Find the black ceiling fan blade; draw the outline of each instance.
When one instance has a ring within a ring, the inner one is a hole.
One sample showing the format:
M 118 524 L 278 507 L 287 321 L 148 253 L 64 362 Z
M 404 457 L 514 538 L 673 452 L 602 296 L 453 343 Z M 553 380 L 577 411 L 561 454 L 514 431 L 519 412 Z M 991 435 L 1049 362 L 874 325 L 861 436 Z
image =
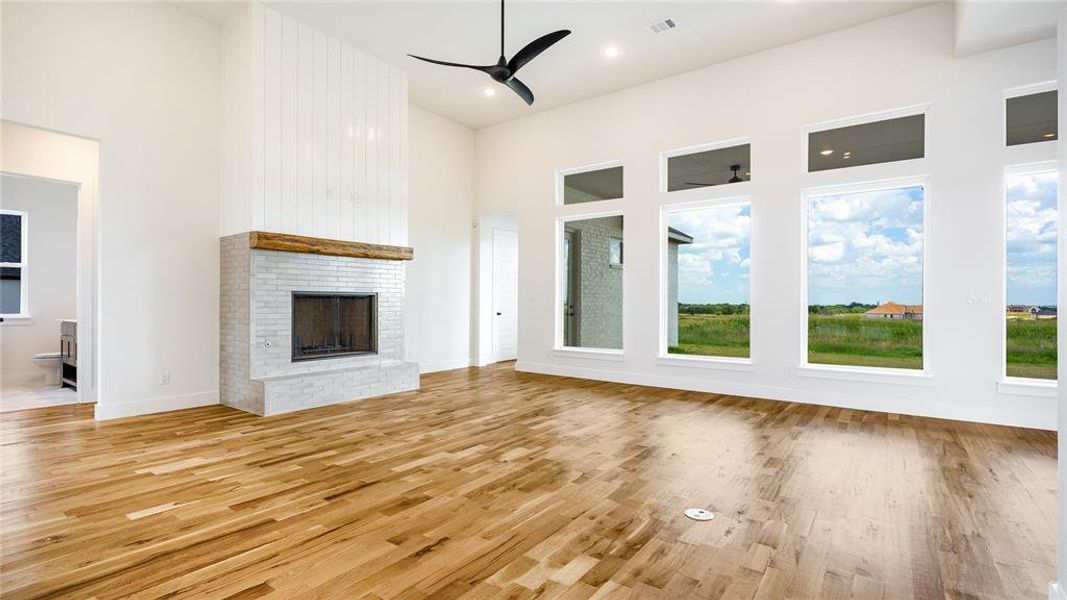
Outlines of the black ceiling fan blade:
M 560 30 L 542 36 L 529 43 L 515 54 L 510 60 L 507 65 L 511 72 L 513 74 L 526 64 L 553 45 L 561 40 L 572 32 L 569 30 Z
M 487 72 L 490 67 L 486 66 L 471 65 L 444 61 L 422 57 L 416 55 L 408 54 L 408 56 L 425 62 L 446 66 L 466 68 Z
M 504 84 L 520 96 L 529 106 L 534 102 L 534 95 L 528 87 L 516 78 L 512 77 L 504 82 Z

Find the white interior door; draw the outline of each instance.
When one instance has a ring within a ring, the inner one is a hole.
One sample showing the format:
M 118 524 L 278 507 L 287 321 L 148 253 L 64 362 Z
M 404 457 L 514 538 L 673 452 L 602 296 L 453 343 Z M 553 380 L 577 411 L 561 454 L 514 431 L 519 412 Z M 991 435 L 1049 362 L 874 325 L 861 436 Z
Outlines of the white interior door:
M 493 235 L 493 355 L 494 361 L 514 360 L 517 355 L 517 277 L 518 273 L 517 246 L 517 232 L 494 228 Z

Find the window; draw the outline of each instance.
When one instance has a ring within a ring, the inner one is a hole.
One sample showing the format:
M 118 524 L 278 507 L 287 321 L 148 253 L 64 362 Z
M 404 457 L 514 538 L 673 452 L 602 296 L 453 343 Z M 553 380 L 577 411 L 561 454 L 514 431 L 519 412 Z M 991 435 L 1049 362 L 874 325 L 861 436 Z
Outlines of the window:
M 620 240 L 618 247 L 620 263 L 622 258 L 623 219 L 621 215 L 591 218 L 582 218 L 562 221 L 561 275 L 561 314 L 562 320 L 561 345 L 567 347 L 603 349 L 622 349 L 623 335 L 623 270 L 613 267 L 613 240 Z
M 1057 376 L 1057 172 L 1047 171 L 1013 174 L 1006 176 L 1006 297 L 1006 376 L 1055 380 Z
M 587 168 L 580 170 L 565 171 L 561 175 L 561 203 L 565 205 L 623 198 L 623 166 L 613 164 L 599 168 Z
M 27 213 L 18 211 L 0 210 L 0 316 L 9 318 L 28 316 L 28 289 L 26 276 L 28 240 L 27 241 L 28 224 Z
M 808 171 L 812 172 L 922 158 L 925 154 L 925 114 L 913 114 L 893 118 L 810 132 L 808 136 Z
M 611 266 L 621 268 L 623 264 L 623 241 L 621 238 L 613 237 L 609 241 L 609 252 L 610 256 L 609 260 Z
M 686 150 L 666 154 L 666 189 L 671 192 L 681 190 L 743 182 L 751 180 L 750 144 L 746 143 L 694 152 Z
M 742 203 L 681 208 L 669 207 L 665 209 L 667 321 L 666 353 L 737 358 L 748 358 L 750 354 L 750 312 L 749 308 L 750 272 L 750 203 Z
M 1057 91 L 1054 89 L 1007 98 L 1005 103 L 1006 121 L 1006 145 L 1011 146 L 1039 142 L 1057 140 Z
M 806 363 L 906 369 L 923 369 L 923 243 L 925 187 L 921 183 L 885 188 L 855 188 L 847 192 L 812 194 L 806 196 L 807 249 L 806 254 L 807 316 Z

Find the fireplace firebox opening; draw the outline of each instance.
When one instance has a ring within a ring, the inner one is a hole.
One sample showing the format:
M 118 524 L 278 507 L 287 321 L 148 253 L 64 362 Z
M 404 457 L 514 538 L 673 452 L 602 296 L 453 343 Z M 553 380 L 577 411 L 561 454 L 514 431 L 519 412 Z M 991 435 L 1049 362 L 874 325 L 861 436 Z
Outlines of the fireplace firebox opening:
M 348 356 L 377 354 L 377 293 L 292 292 L 292 361 L 315 360 Z

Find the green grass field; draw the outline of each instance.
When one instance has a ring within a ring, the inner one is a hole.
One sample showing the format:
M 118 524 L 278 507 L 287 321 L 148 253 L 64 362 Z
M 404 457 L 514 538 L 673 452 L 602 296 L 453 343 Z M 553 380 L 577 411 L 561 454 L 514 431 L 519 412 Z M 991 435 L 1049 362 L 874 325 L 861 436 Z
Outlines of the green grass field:
M 922 321 L 915 321 L 866 319 L 862 314 L 842 314 L 838 315 L 809 315 L 809 350 L 808 363 L 916 369 L 922 369 Z M 750 315 L 680 314 L 679 319 L 679 342 L 669 349 L 669 353 L 728 357 L 749 357 Z M 1056 319 L 1007 319 L 1007 372 L 1008 376 L 1049 379 L 1056 379 Z

